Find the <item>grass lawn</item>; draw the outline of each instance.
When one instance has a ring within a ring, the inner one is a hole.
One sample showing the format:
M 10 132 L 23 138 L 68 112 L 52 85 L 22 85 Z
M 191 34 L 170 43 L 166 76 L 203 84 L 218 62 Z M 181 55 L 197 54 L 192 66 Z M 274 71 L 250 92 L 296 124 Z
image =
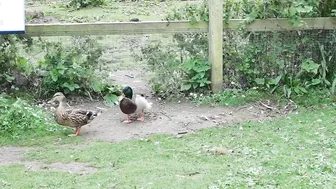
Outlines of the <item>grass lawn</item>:
M 334 117 L 336 113 L 333 107 L 326 107 L 313 110 L 302 109 L 299 114 L 281 118 L 277 120 L 262 123 L 253 122 L 222 128 L 207 129 L 195 134 L 179 138 L 166 135 L 152 136 L 144 140 L 136 140 L 117 143 L 97 142 L 89 146 L 61 145 L 45 144 L 43 148 L 31 150 L 25 155 L 25 159 L 50 163 L 57 162 L 86 162 L 98 170 L 88 175 L 58 172 L 48 170 L 34 171 L 26 170 L 22 165 L 16 164 L 0 167 L 0 185 L 4 188 L 122 188 L 248 188 L 252 187 L 261 188 L 332 188 L 336 183 L 335 178 L 336 158 L 335 147 L 336 141 Z

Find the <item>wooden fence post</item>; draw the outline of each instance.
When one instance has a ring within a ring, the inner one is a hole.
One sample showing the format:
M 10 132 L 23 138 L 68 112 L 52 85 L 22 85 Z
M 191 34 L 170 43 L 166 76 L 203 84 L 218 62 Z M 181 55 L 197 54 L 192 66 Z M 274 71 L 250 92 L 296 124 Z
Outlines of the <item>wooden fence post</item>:
M 209 60 L 212 64 L 211 75 L 211 83 L 212 81 L 211 87 L 213 92 L 216 93 L 222 91 L 223 77 L 223 21 L 223 0 L 209 0 L 209 56 Z

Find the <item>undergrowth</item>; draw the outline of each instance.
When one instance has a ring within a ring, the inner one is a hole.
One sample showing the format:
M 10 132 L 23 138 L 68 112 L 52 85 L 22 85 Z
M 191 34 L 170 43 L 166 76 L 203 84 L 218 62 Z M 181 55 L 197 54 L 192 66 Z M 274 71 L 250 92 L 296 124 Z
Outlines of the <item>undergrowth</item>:
M 31 105 L 25 100 L 18 98 L 14 99 L 2 93 L 0 96 L 0 136 L 4 138 L 8 138 L 10 140 L 23 140 L 29 138 L 42 137 L 55 134 L 60 134 L 61 130 L 54 120 L 52 115 L 47 113 L 44 109 Z
M 261 92 L 255 89 L 247 90 L 247 91 L 236 89 L 229 89 L 219 93 L 207 95 L 205 95 L 197 93 L 192 93 L 191 92 L 190 97 L 194 103 L 196 103 L 200 105 L 206 104 L 210 104 L 224 106 L 235 106 L 253 102 L 264 99 L 275 100 L 279 97 L 277 96 L 271 96 L 266 94 L 268 93 Z
M 68 94 L 84 95 L 93 98 L 103 98 L 109 101 L 116 101 L 116 97 L 119 93 L 119 86 L 108 83 L 103 75 L 99 75 L 96 71 L 98 67 L 99 59 L 105 50 L 94 39 L 87 37 L 83 37 L 73 38 L 70 44 L 65 44 L 58 42 L 47 41 L 42 39 L 33 40 L 32 38 L 25 38 L 15 35 L 0 36 L 1 52 L 0 56 L 1 68 L 0 72 L 1 90 L 8 93 L 25 92 L 32 95 L 36 98 L 50 98 L 56 92 L 62 92 Z M 38 52 L 44 54 L 43 58 L 34 62 L 34 60 L 23 57 L 20 50 L 25 50 L 27 54 L 32 54 L 33 49 Z
M 243 105 L 248 103 L 252 103 L 260 101 L 270 101 L 279 103 L 279 105 L 284 105 L 289 102 L 284 98 L 279 93 L 271 94 L 265 91 L 261 91 L 254 88 L 246 90 L 236 89 L 231 89 L 225 90 L 219 93 L 213 94 L 205 95 L 201 93 L 192 93 L 188 96 L 193 102 L 199 105 L 205 105 L 212 104 L 210 105 L 228 106 L 232 106 Z M 329 90 L 323 89 L 318 90 L 311 90 L 307 91 L 307 94 L 302 95 L 298 95 L 292 96 L 291 100 L 297 105 L 301 107 L 308 108 L 308 107 L 319 108 L 325 106 L 329 106 L 333 105 L 336 101 L 336 96 L 332 94 Z
M 243 19 L 247 21 L 234 31 L 224 31 L 223 40 L 223 65 L 224 89 L 247 89 L 256 88 L 260 91 L 275 94 L 279 94 L 285 98 L 308 95 L 310 91 L 315 90 L 326 89 L 334 93 L 336 85 L 335 67 L 333 63 L 336 59 L 335 49 L 336 37 L 335 30 L 288 31 L 282 32 L 273 31 L 267 32 L 250 32 L 245 28 L 256 19 L 281 18 L 288 18 L 290 23 L 297 26 L 305 24 L 301 18 L 335 16 L 336 8 L 336 3 L 330 0 L 322 1 L 315 0 L 309 1 L 298 1 L 294 2 L 287 0 L 281 4 L 276 1 L 269 2 L 244 0 L 239 1 L 227 0 L 223 3 L 224 20 L 229 24 L 231 19 Z M 179 79 L 183 74 L 180 68 L 189 63 L 189 60 L 195 59 L 208 60 L 208 38 L 207 33 L 181 33 L 174 34 L 173 38 L 176 43 L 176 48 L 165 47 L 160 44 L 152 44 L 142 49 L 143 59 L 150 63 L 152 71 L 160 73 L 154 75 L 151 81 L 152 88 L 158 95 L 167 97 L 173 95 L 186 95 L 190 93 L 203 93 L 204 79 L 206 88 L 211 85 L 209 74 L 197 71 L 190 73 L 189 78 L 202 78 L 193 81 L 196 87 L 190 87 L 189 80 Z M 197 4 L 189 4 L 181 8 L 173 10 L 165 19 L 169 20 L 189 20 L 192 24 L 201 21 L 209 22 L 208 2 Z M 198 70 L 209 62 L 204 61 L 198 61 L 202 63 L 192 65 L 194 70 Z M 153 59 L 163 63 L 152 65 Z

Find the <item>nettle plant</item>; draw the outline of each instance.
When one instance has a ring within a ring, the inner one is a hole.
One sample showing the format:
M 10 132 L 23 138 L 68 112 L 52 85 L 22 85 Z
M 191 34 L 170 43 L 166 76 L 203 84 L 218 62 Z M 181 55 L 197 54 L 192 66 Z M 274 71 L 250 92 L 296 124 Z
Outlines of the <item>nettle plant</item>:
M 38 68 L 44 71 L 42 83 L 42 88 L 44 89 L 44 93 L 50 95 L 58 91 L 64 92 L 66 94 L 70 93 L 79 95 L 100 96 L 107 100 L 116 101 L 116 95 L 119 91 L 119 87 L 114 85 L 108 84 L 108 82 L 104 80 L 102 76 L 96 73 L 99 59 L 104 51 L 97 41 L 88 37 L 82 37 L 80 38 L 75 38 L 72 45 L 65 45 L 59 42 L 42 42 L 42 46 L 46 53 L 43 60 L 39 61 Z
M 183 91 L 191 91 L 200 90 L 202 89 L 209 90 L 209 86 L 211 83 L 210 78 L 210 74 L 211 64 L 206 60 L 202 58 L 192 58 L 182 63 L 181 66 L 185 74 L 185 80 L 183 85 L 182 88 Z

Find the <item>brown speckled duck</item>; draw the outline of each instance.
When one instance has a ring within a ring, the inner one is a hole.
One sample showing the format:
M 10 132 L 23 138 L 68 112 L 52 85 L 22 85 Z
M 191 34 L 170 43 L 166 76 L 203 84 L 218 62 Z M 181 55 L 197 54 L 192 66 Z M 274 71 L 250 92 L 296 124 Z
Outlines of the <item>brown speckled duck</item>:
M 140 113 L 140 117 L 137 118 L 138 121 L 144 121 L 144 110 L 148 110 L 152 108 L 152 103 L 147 101 L 145 98 L 139 95 L 133 95 L 133 91 L 131 87 L 127 86 L 123 89 L 122 94 L 119 99 L 119 105 L 122 112 L 127 115 L 127 119 L 124 121 L 122 122 L 126 123 L 130 123 L 132 122 L 130 119 L 130 114 L 136 114 Z
M 61 125 L 66 126 L 72 127 L 76 129 L 74 134 L 70 134 L 69 136 L 78 136 L 80 132 L 81 127 L 87 124 L 92 120 L 98 115 L 97 113 L 89 110 L 77 109 L 73 109 L 69 107 L 66 107 L 66 98 L 63 93 L 59 92 L 58 91 L 48 103 L 58 102 L 59 104 L 55 112 L 55 119 L 57 123 Z

